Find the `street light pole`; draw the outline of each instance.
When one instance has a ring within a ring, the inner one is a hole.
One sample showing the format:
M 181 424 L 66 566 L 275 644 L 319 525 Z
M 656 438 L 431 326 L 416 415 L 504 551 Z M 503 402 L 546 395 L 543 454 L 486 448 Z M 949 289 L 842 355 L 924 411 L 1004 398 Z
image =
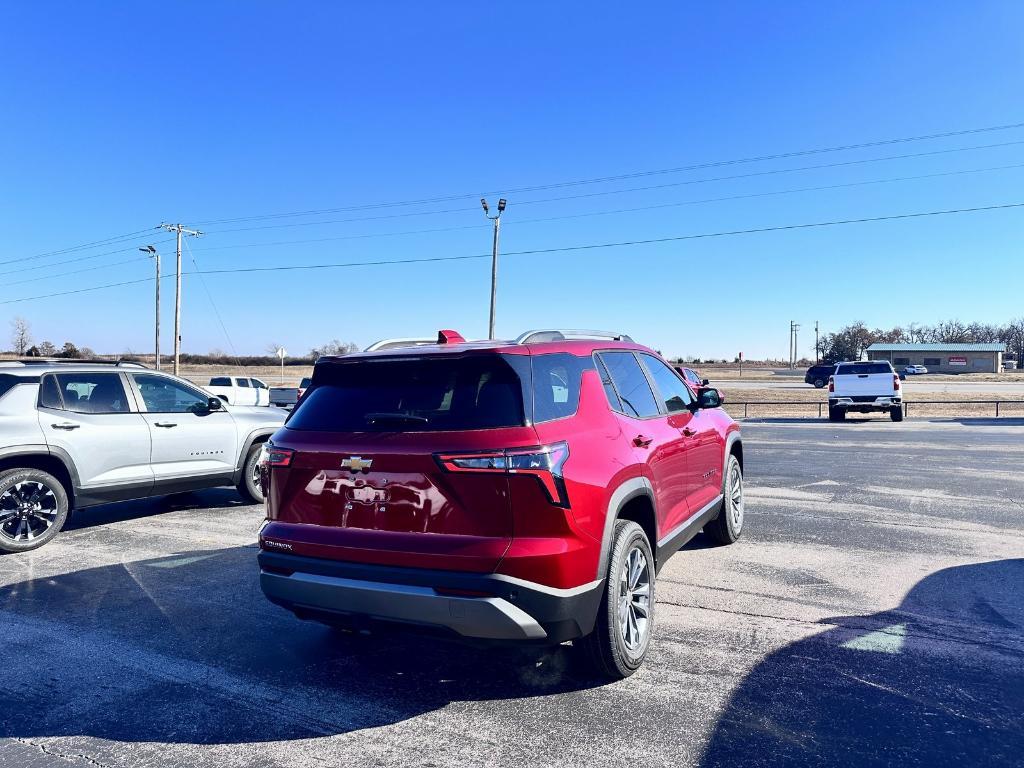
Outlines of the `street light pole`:
M 160 370 L 161 366 L 160 355 L 160 292 L 161 270 L 160 256 L 154 246 L 150 245 L 138 248 L 139 250 L 148 253 L 155 261 L 155 365 L 156 370 Z
M 497 213 L 494 217 L 489 216 L 489 207 L 485 198 L 481 198 L 481 204 L 486 217 L 493 222 L 492 261 L 489 324 L 488 339 L 495 339 L 495 326 L 497 281 L 500 223 L 500 217 L 506 206 L 506 200 L 502 198 L 498 200 Z

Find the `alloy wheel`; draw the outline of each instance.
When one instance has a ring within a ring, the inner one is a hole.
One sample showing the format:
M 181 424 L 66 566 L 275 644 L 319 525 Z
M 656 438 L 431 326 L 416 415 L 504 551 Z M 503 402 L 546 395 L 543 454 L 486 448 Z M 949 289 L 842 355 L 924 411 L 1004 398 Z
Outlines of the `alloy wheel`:
M 729 485 L 730 490 L 729 509 L 730 521 L 734 530 L 738 533 L 741 529 L 743 524 L 744 511 L 743 484 L 742 474 L 738 462 L 733 461 L 731 465 Z
M 632 654 L 638 654 L 643 648 L 650 630 L 651 612 L 651 572 L 647 557 L 639 547 L 634 545 L 624 558 L 619 581 L 618 617 L 620 634 L 627 650 Z
M 30 541 L 44 534 L 56 521 L 58 514 L 58 505 L 56 496 L 49 486 L 39 481 L 25 480 L 14 484 L 0 495 L 0 536 L 15 542 Z

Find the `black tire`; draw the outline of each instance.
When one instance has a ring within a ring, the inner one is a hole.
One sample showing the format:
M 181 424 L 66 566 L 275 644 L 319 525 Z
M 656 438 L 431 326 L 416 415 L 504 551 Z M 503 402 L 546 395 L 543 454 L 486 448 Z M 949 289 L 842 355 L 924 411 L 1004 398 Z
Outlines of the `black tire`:
M 630 676 L 641 666 L 646 656 L 654 628 L 655 582 L 655 563 L 648 539 L 642 527 L 633 521 L 620 520 L 615 523 L 603 593 L 594 632 L 578 641 L 593 671 L 603 678 L 615 680 Z M 643 569 L 634 583 L 647 590 L 645 595 L 640 590 L 630 591 L 629 581 L 624 581 L 624 568 L 628 562 L 643 562 Z M 627 629 L 622 629 L 619 616 L 620 606 L 624 602 L 635 609 L 624 613 Z M 635 552 L 639 552 L 643 560 L 630 560 Z M 640 619 L 643 609 L 647 612 L 646 618 Z M 633 638 L 634 642 L 627 641 L 626 634 Z
M 66 490 L 59 480 L 52 475 L 37 469 L 28 468 L 24 469 L 11 469 L 0 473 L 0 551 L 12 553 L 30 551 L 42 546 L 51 540 L 59 533 L 66 521 L 69 511 L 69 500 Z
M 262 442 L 253 445 L 250 449 L 243 467 L 241 478 L 236 486 L 237 491 L 248 504 L 262 504 L 265 499 L 259 477 L 259 461 L 263 445 Z
M 829 408 L 828 415 L 829 421 L 836 422 L 844 421 L 846 414 L 845 410 L 841 408 L 834 408 L 830 406 Z
M 743 483 L 742 468 L 735 454 L 730 454 L 727 464 L 722 486 L 723 500 L 718 516 L 704 526 L 704 532 L 717 544 L 726 545 L 731 544 L 739 539 L 743 529 L 744 519 Z
M 826 383 L 825 380 L 818 378 L 813 381 L 813 387 L 820 389 L 824 387 Z
M 890 417 L 893 422 L 901 422 L 904 417 L 902 406 L 893 406 L 890 410 Z

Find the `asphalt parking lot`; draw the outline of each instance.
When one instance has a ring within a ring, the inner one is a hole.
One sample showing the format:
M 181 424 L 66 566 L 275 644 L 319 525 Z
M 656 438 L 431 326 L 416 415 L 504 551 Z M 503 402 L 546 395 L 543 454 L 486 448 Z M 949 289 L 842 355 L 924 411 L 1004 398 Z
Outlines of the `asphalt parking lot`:
M 642 765 L 1021 765 L 1024 743 L 1024 421 L 962 421 L 745 423 L 748 525 L 738 545 L 716 549 L 699 536 L 668 564 L 659 578 L 655 644 L 644 668 L 631 679 L 605 686 L 588 679 L 564 646 L 545 653 L 472 649 L 403 636 L 350 637 L 294 618 L 263 600 L 257 585 L 254 543 L 262 512 L 224 489 L 173 500 L 113 505 L 83 513 L 57 541 L 32 554 L 0 557 L 0 766 L 97 766 Z

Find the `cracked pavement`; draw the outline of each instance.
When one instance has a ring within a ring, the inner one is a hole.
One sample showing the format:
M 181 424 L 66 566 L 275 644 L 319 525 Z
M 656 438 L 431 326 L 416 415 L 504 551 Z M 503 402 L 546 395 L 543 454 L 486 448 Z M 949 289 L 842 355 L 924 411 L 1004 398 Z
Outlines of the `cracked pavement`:
M 1018 421 L 856 421 L 840 424 L 776 421 L 744 424 L 748 517 L 742 540 L 730 548 L 713 547 L 700 535 L 666 565 L 657 583 L 656 635 L 645 667 L 630 679 L 606 686 L 589 678 L 567 646 L 544 651 L 475 649 L 402 635 L 348 636 L 297 619 L 264 601 L 258 589 L 254 556 L 261 509 L 244 505 L 228 490 L 86 510 L 54 543 L 31 554 L 0 557 L 0 648 L 0 768 L 44 766 L 218 766 L 528 765 L 601 766 L 632 762 L 649 766 L 890 765 L 1019 765 L 1024 746 L 1024 426 Z

